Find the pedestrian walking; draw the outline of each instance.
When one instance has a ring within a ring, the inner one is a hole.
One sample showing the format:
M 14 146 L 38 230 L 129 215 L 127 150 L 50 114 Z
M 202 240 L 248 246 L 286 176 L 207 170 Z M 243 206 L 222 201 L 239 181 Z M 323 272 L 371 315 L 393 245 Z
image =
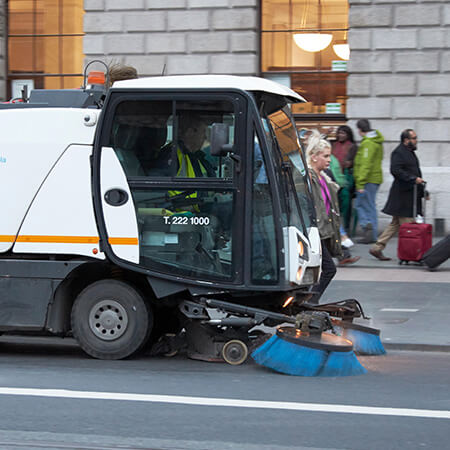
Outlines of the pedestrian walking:
M 337 158 L 331 153 L 329 168 L 324 171 L 339 187 L 338 194 L 340 217 L 340 227 L 341 243 L 342 247 L 343 255 L 339 260 L 341 266 L 343 261 L 352 256 L 351 255 L 348 249 L 354 245 L 354 244 L 349 237 L 346 230 L 344 226 L 344 220 L 342 215 L 341 204 L 341 195 L 342 191 L 348 188 L 350 182 L 348 178 L 342 173 L 341 167 Z
M 352 257 L 349 251 L 345 255 L 341 245 L 339 208 L 338 204 L 337 193 L 339 186 L 328 177 L 324 172 L 330 166 L 331 152 L 331 146 L 329 142 L 321 136 L 317 130 L 313 130 L 308 139 L 306 152 L 308 164 L 310 168 L 311 184 L 316 213 L 316 218 L 322 245 L 322 273 L 315 293 L 309 302 L 317 305 L 321 296 L 336 273 L 336 267 L 332 257 L 338 258 L 340 265 L 351 264 L 359 260 L 359 257 Z
M 345 178 L 345 182 L 338 182 L 341 187 L 339 194 L 339 206 L 342 220 L 345 230 L 350 230 L 351 219 L 353 207 L 352 202 L 354 191 L 353 166 L 358 147 L 354 141 L 353 131 L 346 124 L 338 127 L 336 134 L 336 140 L 332 146 L 332 155 L 337 159 L 344 178 Z M 335 172 L 332 159 L 330 168 L 335 175 Z
M 415 153 L 417 149 L 417 135 L 413 129 L 406 129 L 401 134 L 400 139 L 400 143 L 391 154 L 390 171 L 394 178 L 386 204 L 382 210 L 386 214 L 393 216 L 391 222 L 368 252 L 379 260 L 386 261 L 391 259 L 383 254 L 386 245 L 393 236 L 398 233 L 401 224 L 414 222 L 416 217 L 413 217 L 414 205 L 414 185 L 417 185 L 416 207 L 417 214 L 422 215 L 422 199 L 425 195 L 424 184 L 418 158 Z
M 377 237 L 378 227 L 376 204 L 376 196 L 379 186 L 383 182 L 382 171 L 383 147 L 384 138 L 378 130 L 372 130 L 368 119 L 360 119 L 357 123 L 357 127 L 362 138 L 361 142 L 354 160 L 354 168 L 353 173 L 355 181 L 356 194 L 355 207 L 357 211 L 359 223 L 363 231 L 363 238 L 357 242 L 367 244 L 376 241 Z

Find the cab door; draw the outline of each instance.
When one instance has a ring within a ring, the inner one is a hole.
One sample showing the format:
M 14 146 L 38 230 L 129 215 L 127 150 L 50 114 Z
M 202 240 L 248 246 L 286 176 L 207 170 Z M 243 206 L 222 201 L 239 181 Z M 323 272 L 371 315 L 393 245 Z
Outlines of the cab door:
M 243 238 L 243 212 L 242 179 L 241 166 L 245 100 L 236 95 L 195 93 L 189 92 L 183 94 L 113 92 L 106 106 L 99 143 L 96 147 L 95 161 L 97 165 L 96 196 L 99 208 L 100 228 L 107 255 L 118 264 L 132 266 L 137 270 L 179 280 L 185 278 L 195 282 L 215 282 L 219 284 L 236 284 L 242 282 L 241 257 Z M 218 123 L 227 125 L 232 152 L 226 156 L 218 157 L 211 155 L 209 143 L 211 128 Z

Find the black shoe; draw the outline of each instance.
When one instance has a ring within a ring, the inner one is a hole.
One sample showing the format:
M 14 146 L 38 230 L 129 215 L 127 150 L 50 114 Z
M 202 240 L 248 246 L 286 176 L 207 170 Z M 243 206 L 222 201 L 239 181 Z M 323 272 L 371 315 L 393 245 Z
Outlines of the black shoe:
M 363 237 L 357 240 L 358 243 L 363 244 L 369 244 L 375 242 L 373 239 L 373 228 L 371 224 L 370 223 L 363 227 Z
M 376 242 L 376 241 L 371 238 L 368 238 L 364 237 L 357 240 L 355 241 L 359 244 L 372 244 Z

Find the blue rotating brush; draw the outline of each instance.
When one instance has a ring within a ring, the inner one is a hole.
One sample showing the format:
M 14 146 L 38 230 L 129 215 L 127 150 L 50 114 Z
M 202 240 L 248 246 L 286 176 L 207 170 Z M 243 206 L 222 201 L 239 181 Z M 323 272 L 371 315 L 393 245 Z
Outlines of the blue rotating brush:
M 387 353 L 380 339 L 380 330 L 374 328 L 368 327 L 343 320 L 332 319 L 332 323 L 335 330 L 344 338 L 350 340 L 353 344 L 353 348 L 356 354 L 361 355 L 382 355 Z
M 256 363 L 281 373 L 300 376 L 344 376 L 364 374 L 368 371 L 360 364 L 353 351 L 352 343 L 345 339 L 329 333 L 306 333 L 294 327 L 278 327 L 276 334 L 262 345 L 252 352 L 252 356 Z

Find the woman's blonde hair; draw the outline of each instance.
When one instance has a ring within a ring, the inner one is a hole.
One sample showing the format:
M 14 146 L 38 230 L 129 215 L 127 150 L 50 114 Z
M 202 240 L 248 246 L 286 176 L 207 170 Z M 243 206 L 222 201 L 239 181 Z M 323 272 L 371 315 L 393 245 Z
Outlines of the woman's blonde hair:
M 311 163 L 312 156 L 318 155 L 322 151 L 331 149 L 330 143 L 326 140 L 325 136 L 320 134 L 320 132 L 316 129 L 312 129 L 307 141 L 306 154 L 307 162 L 310 167 Z

